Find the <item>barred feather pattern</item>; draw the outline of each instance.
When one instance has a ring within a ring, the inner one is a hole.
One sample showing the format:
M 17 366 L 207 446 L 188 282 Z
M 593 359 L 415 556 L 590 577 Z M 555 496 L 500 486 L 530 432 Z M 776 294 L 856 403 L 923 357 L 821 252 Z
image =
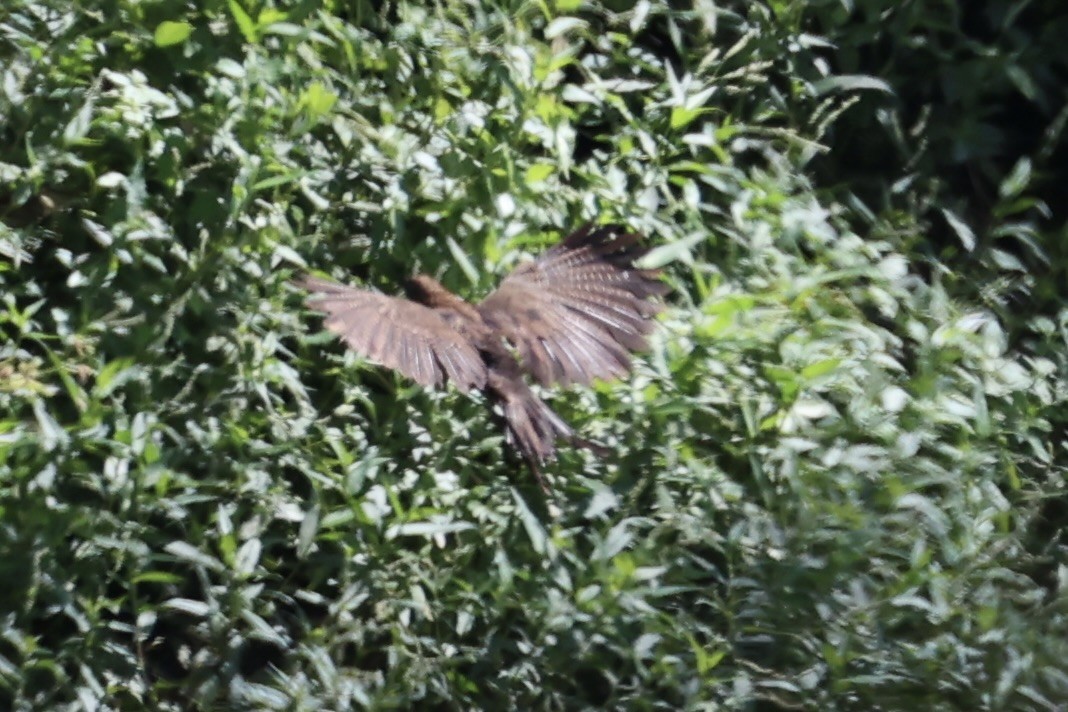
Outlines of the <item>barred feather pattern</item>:
M 646 337 L 654 327 L 653 317 L 663 308 L 661 302 L 649 300 L 668 292 L 656 271 L 634 268 L 633 263 L 648 251 L 639 245 L 639 236 L 615 226 L 596 228 L 588 226 L 576 232 L 535 261 L 520 266 L 502 281 L 499 287 L 477 306 L 486 324 L 504 337 L 516 350 L 523 368 L 543 385 L 580 383 L 587 384 L 596 378 L 609 379 L 623 374 L 630 369 L 630 352 L 647 349 Z
M 485 388 L 487 375 L 486 366 L 479 351 L 471 341 L 450 325 L 442 314 L 419 303 L 347 286 L 308 276 L 296 284 L 314 293 L 308 300 L 308 305 L 326 313 L 325 327 L 338 335 L 357 353 L 401 373 L 424 386 L 439 386 L 447 379 L 463 392 Z
M 524 372 L 543 385 L 581 383 L 618 376 L 630 370 L 630 352 L 645 349 L 667 289 L 656 271 L 636 268 L 633 263 L 647 252 L 637 235 L 615 226 L 600 227 L 587 226 L 575 232 L 534 261 L 520 266 L 504 279 L 497 289 L 476 306 L 465 302 L 428 276 L 418 274 L 406 286 L 410 299 L 389 296 L 308 276 L 296 283 L 311 292 L 307 304 L 326 314 L 325 325 L 358 354 L 395 370 L 425 386 L 437 386 L 449 381 L 462 391 L 485 390 L 493 402 L 500 403 L 508 441 L 521 452 L 537 475 L 537 463 L 554 458 L 558 438 L 602 452 L 597 445 L 576 436 L 567 424 L 542 401 L 523 380 Z

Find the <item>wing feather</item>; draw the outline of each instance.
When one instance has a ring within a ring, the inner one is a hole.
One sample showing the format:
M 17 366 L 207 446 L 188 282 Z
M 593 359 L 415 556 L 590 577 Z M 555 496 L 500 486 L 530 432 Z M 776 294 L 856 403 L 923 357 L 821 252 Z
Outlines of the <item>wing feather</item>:
M 307 277 L 295 283 L 311 292 L 308 305 L 326 314 L 325 326 L 344 340 L 347 345 L 362 356 L 399 372 L 424 386 L 436 386 L 448 379 L 461 391 L 485 387 L 487 375 L 485 365 L 476 347 L 435 310 L 415 302 L 343 285 L 313 277 Z
M 477 308 L 486 323 L 514 346 L 524 368 L 542 385 L 557 383 L 588 383 L 595 379 L 619 376 L 630 368 L 629 352 L 647 348 L 646 336 L 654 329 L 653 317 L 664 308 L 658 298 L 670 290 L 655 270 L 638 269 L 632 264 L 648 251 L 640 243 L 640 237 L 614 226 L 600 227 L 589 225 L 576 231 L 534 261 L 517 267 Z

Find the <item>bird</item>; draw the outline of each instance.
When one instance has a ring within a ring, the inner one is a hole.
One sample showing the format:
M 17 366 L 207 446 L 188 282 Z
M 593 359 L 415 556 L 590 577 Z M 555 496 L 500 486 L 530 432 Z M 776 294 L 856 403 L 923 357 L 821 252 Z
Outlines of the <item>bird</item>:
M 645 350 L 669 289 L 657 270 L 637 268 L 634 263 L 648 252 L 640 236 L 618 225 L 597 226 L 591 223 L 577 230 L 533 260 L 524 262 L 501 280 L 497 288 L 476 304 L 463 300 L 429 275 L 418 274 L 404 281 L 405 297 L 392 296 L 307 275 L 294 282 L 308 292 L 307 305 L 325 315 L 324 326 L 362 357 L 396 371 L 427 388 L 450 383 L 461 392 L 483 391 L 503 419 L 506 443 L 521 453 L 543 490 L 548 491 L 541 473 L 542 464 L 555 458 L 560 439 L 602 453 L 604 449 L 579 435 L 527 384 L 527 376 L 541 386 L 582 384 L 619 377 L 631 370 L 631 353 Z

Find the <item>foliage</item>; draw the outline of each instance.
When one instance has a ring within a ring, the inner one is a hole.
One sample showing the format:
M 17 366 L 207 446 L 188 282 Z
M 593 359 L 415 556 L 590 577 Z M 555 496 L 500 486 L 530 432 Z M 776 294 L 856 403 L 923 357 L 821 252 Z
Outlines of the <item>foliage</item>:
M 995 3 L 980 17 L 963 2 L 673 2 L 322 3 L 71 3 L 13 0 L 0 9 L 0 568 L 0 705 L 14 709 L 347 709 L 352 707 L 1053 709 L 1068 696 L 1065 450 L 1068 348 L 1063 211 L 1051 192 L 1064 184 L 1063 20 L 1053 2 Z M 560 414 L 617 454 L 602 460 L 568 449 L 549 471 L 557 495 L 547 502 L 520 464 L 502 455 L 500 433 L 481 403 L 450 391 L 424 392 L 349 354 L 322 331 L 287 279 L 309 269 L 388 290 L 415 268 L 435 273 L 455 291 L 478 297 L 519 260 L 588 219 L 621 221 L 648 234 L 674 292 L 660 334 L 629 380 L 553 395 Z

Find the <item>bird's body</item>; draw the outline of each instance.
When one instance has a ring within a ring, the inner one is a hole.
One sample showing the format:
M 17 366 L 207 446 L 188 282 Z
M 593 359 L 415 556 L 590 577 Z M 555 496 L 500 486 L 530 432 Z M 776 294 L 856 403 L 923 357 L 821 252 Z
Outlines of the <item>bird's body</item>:
M 327 314 L 326 327 L 341 336 L 354 350 L 429 387 L 449 380 L 464 392 L 473 388 L 485 391 L 492 402 L 500 405 L 508 440 L 518 448 L 537 474 L 538 464 L 554 457 L 558 438 L 588 445 L 538 397 L 523 378 L 527 374 L 543 385 L 581 383 L 620 375 L 629 368 L 629 351 L 644 348 L 652 317 L 662 308 L 660 302 L 648 300 L 667 292 L 654 271 L 633 268 L 633 262 L 645 253 L 636 236 L 612 227 L 585 228 L 574 233 L 535 261 L 522 265 L 502 281 L 498 289 L 477 305 L 465 301 L 425 274 L 412 277 L 405 285 L 407 300 L 306 277 L 299 284 L 313 292 L 308 303 Z
M 514 441 L 536 471 L 537 464 L 554 457 L 556 437 L 572 437 L 572 430 L 534 392 L 524 380 L 522 370 L 514 355 L 508 351 L 498 332 L 488 325 L 476 307 L 450 292 L 436 280 L 426 275 L 417 275 L 408 281 L 405 291 L 409 299 L 433 309 L 452 328 L 476 348 L 486 368 L 486 382 L 484 388 L 492 403 L 500 405 L 510 439 Z

